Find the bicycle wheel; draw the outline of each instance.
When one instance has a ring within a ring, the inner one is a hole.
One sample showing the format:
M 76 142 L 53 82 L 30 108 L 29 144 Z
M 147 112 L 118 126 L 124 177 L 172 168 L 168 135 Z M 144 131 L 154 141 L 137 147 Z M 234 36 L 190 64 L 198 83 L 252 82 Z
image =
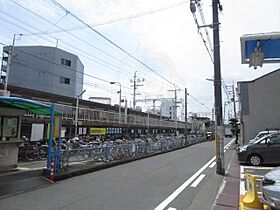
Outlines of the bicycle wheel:
M 46 159 L 48 155 L 48 146 L 47 145 L 43 145 L 39 147 L 39 158 L 42 159 Z
M 34 160 L 39 158 L 39 150 L 36 148 L 28 148 L 27 150 L 26 148 L 25 154 L 25 158 L 28 160 Z
M 23 161 L 25 158 L 25 147 L 23 146 L 19 146 L 18 153 L 18 159 L 19 161 Z

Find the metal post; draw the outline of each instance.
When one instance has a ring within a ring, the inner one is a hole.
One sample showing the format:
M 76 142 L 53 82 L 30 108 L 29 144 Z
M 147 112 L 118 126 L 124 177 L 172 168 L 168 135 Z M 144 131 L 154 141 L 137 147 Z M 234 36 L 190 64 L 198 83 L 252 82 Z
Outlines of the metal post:
M 76 106 L 75 121 L 75 137 L 77 137 L 78 131 L 78 115 L 79 103 L 79 99 L 83 94 L 86 90 L 83 90 L 77 97 L 76 102 Z
M 121 83 L 119 83 L 120 87 L 119 94 L 119 125 L 121 122 Z
M 175 86 L 175 125 L 176 131 L 175 132 L 177 137 L 177 126 L 178 122 L 177 117 L 177 91 Z
M 13 39 L 12 46 L 8 46 L 10 47 L 9 51 L 9 55 L 8 58 L 6 71 L 5 84 L 4 88 L 5 92 L 6 95 L 8 89 L 8 85 L 9 75 L 11 65 L 12 57 L 15 43 L 15 39 L 17 34 L 14 34 Z
M 234 109 L 234 118 L 237 119 L 236 107 L 235 98 L 235 94 L 234 83 L 232 86 L 233 98 L 232 103 L 233 101 Z M 238 144 L 238 134 L 236 131 L 236 135 L 235 144 Z
M 187 88 L 185 88 L 185 138 L 187 141 L 187 99 L 188 93 L 187 92 Z
M 219 151 L 216 152 L 216 163 L 217 161 L 216 173 L 220 175 L 224 175 L 225 173 L 224 162 L 224 141 L 222 133 L 223 132 L 222 113 L 222 104 L 221 83 L 221 79 L 220 58 L 220 51 L 219 30 L 219 25 L 218 8 L 220 5 L 220 1 L 218 0 L 212 0 L 213 18 L 213 28 L 214 50 L 214 87 L 215 105 L 216 125 L 217 123 L 216 136 L 216 141 L 219 141 Z
M 125 97 L 125 124 L 127 124 L 127 99 Z
M 149 119 L 149 113 L 148 111 L 147 118 L 147 123 L 148 135 L 149 133 L 150 124 Z
M 237 119 L 236 109 L 235 96 L 234 83 L 232 86 L 233 99 L 232 103 L 233 101 L 234 109 L 234 118 Z
M 118 121 L 120 125 L 121 121 L 121 83 L 119 82 L 110 82 L 110 84 L 118 84 L 120 86 L 120 90 L 118 91 L 119 95 L 119 120 Z
M 137 71 L 134 72 L 133 88 L 133 109 L 135 109 L 136 103 L 136 99 L 135 101 L 136 95 L 136 75 Z
M 51 164 L 52 153 L 53 135 L 53 131 L 54 115 L 54 111 L 55 107 L 54 104 L 51 104 L 50 107 L 51 114 L 50 119 L 50 126 L 49 135 L 48 150 L 47 167 L 47 171 L 50 172 Z

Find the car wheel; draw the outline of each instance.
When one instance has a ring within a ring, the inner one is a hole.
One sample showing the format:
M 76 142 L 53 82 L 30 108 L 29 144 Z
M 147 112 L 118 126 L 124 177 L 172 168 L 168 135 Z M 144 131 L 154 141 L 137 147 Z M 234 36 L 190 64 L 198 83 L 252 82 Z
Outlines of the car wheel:
M 262 161 L 261 157 L 259 155 L 255 154 L 251 155 L 250 155 L 249 159 L 249 163 L 254 166 L 257 166 L 261 165 Z

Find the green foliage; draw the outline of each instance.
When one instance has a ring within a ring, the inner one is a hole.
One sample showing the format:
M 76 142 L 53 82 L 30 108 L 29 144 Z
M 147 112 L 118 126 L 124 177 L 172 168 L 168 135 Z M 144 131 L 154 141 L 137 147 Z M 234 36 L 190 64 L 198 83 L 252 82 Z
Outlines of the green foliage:
M 238 120 L 234 118 L 230 118 L 232 119 L 229 119 L 230 125 L 231 123 L 232 129 L 231 130 L 234 135 L 238 135 L 240 132 L 240 123 L 238 123 Z

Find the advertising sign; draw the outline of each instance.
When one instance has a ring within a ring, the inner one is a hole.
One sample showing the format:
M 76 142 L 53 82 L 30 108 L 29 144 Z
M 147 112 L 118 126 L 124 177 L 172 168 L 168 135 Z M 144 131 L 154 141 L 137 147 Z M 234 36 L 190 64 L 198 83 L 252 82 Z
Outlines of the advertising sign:
M 90 135 L 106 135 L 106 128 L 90 128 Z

